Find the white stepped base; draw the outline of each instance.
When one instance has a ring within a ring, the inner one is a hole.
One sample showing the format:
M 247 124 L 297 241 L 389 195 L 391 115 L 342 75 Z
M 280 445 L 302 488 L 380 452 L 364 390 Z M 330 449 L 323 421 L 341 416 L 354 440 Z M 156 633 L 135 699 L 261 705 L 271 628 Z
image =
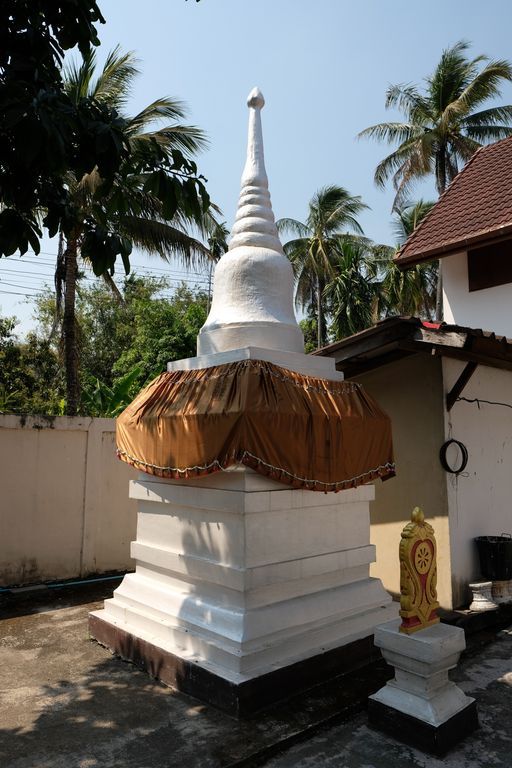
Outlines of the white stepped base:
M 375 604 L 355 615 L 349 611 L 340 610 L 337 616 L 289 627 L 249 642 L 241 642 L 232 637 L 230 624 L 208 609 L 212 624 L 217 631 L 210 630 L 206 625 L 198 626 L 177 615 L 149 608 L 144 603 L 118 596 L 117 592 L 112 600 L 106 601 L 104 609 L 93 614 L 105 621 L 184 659 L 191 661 L 233 682 L 238 683 L 349 643 L 372 634 L 376 623 L 380 620 L 388 620 L 396 615 L 396 606 Z M 243 626 L 243 614 L 238 615 L 239 624 Z M 340 593 L 339 598 L 343 602 L 344 595 Z M 223 635 L 218 632 L 223 629 L 227 632 Z
M 240 683 L 373 634 L 376 625 L 395 617 L 399 611 L 378 579 L 369 578 L 369 565 L 374 559 L 374 548 L 369 543 L 369 504 L 374 492 L 372 485 L 331 495 L 286 488 L 243 467 L 235 471 L 187 481 L 164 481 L 144 476 L 131 486 L 131 496 L 139 500 L 137 539 L 131 547 L 137 564 L 136 573 L 127 575 L 103 610 L 93 614 L 103 621 L 187 661 L 191 661 L 231 682 Z

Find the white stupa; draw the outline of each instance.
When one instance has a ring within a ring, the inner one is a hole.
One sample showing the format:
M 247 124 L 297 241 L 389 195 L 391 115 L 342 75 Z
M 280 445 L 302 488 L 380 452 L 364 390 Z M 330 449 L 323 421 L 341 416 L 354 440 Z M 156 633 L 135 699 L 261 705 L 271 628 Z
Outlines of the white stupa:
M 284 252 L 279 238 L 272 208 L 267 175 L 265 168 L 261 118 L 261 113 L 265 100 L 259 88 L 254 88 L 248 96 L 249 118 L 247 155 L 241 181 L 241 190 L 229 248 L 216 265 L 211 309 L 205 324 L 198 335 L 197 357 L 169 363 L 168 370 L 203 368 L 247 358 L 265 360 L 304 374 L 339 380 L 344 376 L 336 370 L 333 358 L 312 357 L 304 354 L 303 336 L 294 313 L 294 279 L 292 267 Z
M 349 668 L 367 655 L 374 627 L 398 613 L 380 581 L 368 575 L 376 550 L 370 543 L 369 503 L 374 497 L 373 486 L 352 487 L 388 471 L 388 441 L 381 422 L 387 418 L 336 371 L 333 358 L 304 355 L 302 335 L 293 311 L 293 273 L 277 235 L 264 165 L 260 115 L 264 100 L 257 88 L 249 94 L 249 140 L 239 205 L 229 250 L 216 265 L 212 309 L 198 339 L 198 357 L 168 363 L 168 371 L 146 387 L 118 420 L 118 456 L 145 471 L 130 485 L 130 496 L 138 501 L 137 537 L 130 549 L 136 564 L 101 610 L 90 614 L 90 634 L 117 654 L 138 664 L 163 681 L 238 716 L 250 713 Z M 359 428 L 361 471 L 344 469 L 356 452 L 349 446 Z M 382 438 L 375 464 L 367 466 L 372 430 Z M 292 445 L 301 447 L 300 467 L 287 466 Z M 347 488 L 337 493 L 317 491 L 340 480 Z M 260 455 L 250 453 L 254 436 L 263 436 Z M 221 431 L 222 440 L 213 457 L 207 452 Z M 318 467 L 327 473 L 325 484 L 316 476 Z M 240 445 L 229 443 L 235 434 L 240 436 Z M 246 397 L 251 377 L 253 397 Z M 191 451 L 191 464 L 181 457 Z M 347 411 L 346 431 L 341 413 Z

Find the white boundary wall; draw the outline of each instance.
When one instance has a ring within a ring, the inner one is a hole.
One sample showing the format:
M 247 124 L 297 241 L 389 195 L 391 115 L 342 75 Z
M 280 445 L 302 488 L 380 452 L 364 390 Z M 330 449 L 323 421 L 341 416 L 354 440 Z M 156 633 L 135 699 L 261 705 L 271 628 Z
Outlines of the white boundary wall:
M 130 569 L 134 566 L 129 554 L 130 542 L 135 538 L 137 509 L 135 501 L 128 499 L 129 481 L 137 476 L 137 472 L 117 459 L 115 451 L 115 423 L 114 419 L 98 418 L 0 415 L 0 585 L 28 584 L 48 580 L 78 577 L 110 571 Z

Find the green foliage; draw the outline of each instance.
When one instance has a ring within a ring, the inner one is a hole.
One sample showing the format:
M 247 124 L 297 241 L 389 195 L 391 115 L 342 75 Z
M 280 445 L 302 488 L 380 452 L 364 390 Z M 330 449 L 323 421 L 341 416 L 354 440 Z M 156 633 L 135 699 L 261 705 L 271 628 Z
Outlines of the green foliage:
M 29 247 L 39 253 L 39 239 L 42 235 L 41 218 L 44 212 L 43 223 L 51 237 L 60 229 L 68 233 L 72 224 L 70 213 L 70 193 L 65 174 L 71 171 L 77 179 L 97 168 L 106 184 L 111 183 L 122 159 L 128 157 L 129 149 L 124 132 L 125 124 L 115 108 L 87 96 L 73 101 L 63 88 L 62 62 L 65 51 L 78 46 L 81 54 L 87 56 L 91 46 L 99 43 L 94 25 L 105 22 L 94 0 L 3 0 L 0 4 L 0 216 L 0 256 L 13 254 L 17 250 L 24 254 Z
M 185 227 L 194 224 L 201 229 L 210 203 L 209 197 L 193 157 L 206 143 L 204 133 L 196 127 L 180 123 L 186 112 L 183 102 L 168 98 L 157 99 L 134 116 L 126 115 L 126 107 L 134 80 L 140 73 L 133 52 L 123 53 L 117 48 L 109 53 L 102 69 L 97 73 L 95 52 L 90 50 L 80 65 L 74 64 L 66 68 L 64 88 L 74 105 L 87 99 L 119 112 L 123 117 L 129 153 L 123 158 L 113 179 L 105 180 L 97 169 L 86 175 L 67 174 L 71 200 L 69 213 L 74 237 L 79 240 L 79 254 L 91 264 L 96 275 L 113 274 L 117 257 L 121 257 L 125 272 L 130 272 L 129 257 L 134 244 L 164 258 L 177 255 L 188 261 L 194 258 L 207 259 L 208 249 L 186 233 Z
M 332 264 L 333 274 L 324 291 L 324 297 L 328 307 L 328 312 L 332 319 L 330 329 L 333 339 L 343 338 L 366 328 L 377 320 L 376 309 L 380 286 L 377 280 L 377 265 L 371 244 L 364 239 L 351 237 L 336 238 Z
M 362 230 L 356 218 L 367 207 L 358 196 L 351 196 L 347 190 L 340 186 L 330 185 L 318 190 L 309 203 L 308 215 L 304 223 L 288 218 L 279 220 L 277 224 L 279 232 L 293 234 L 295 238 L 285 243 L 284 250 L 292 265 L 296 280 L 296 305 L 307 309 L 317 322 L 317 348 L 326 343 L 327 338 L 325 318 L 324 293 L 325 286 L 334 276 L 333 262 L 337 246 L 337 238 L 348 230 L 362 235 Z
M 164 371 L 169 360 L 186 358 L 196 355 L 197 333 L 206 320 L 206 295 L 201 292 L 194 294 L 183 285 L 175 293 L 171 302 L 161 299 L 154 299 L 149 302 L 135 302 L 131 339 L 130 343 L 118 357 L 112 369 L 115 378 L 139 364 L 141 372 L 138 382 L 141 388 L 144 382 Z
M 358 135 L 397 145 L 396 149 L 379 164 L 375 172 L 375 182 L 382 187 L 390 177 L 396 191 L 394 209 L 403 204 L 412 183 L 416 180 L 434 174 L 438 192 L 442 193 L 448 184 L 456 175 L 461 165 L 467 162 L 481 145 L 512 135 L 512 105 L 481 109 L 484 103 L 500 95 L 500 86 L 505 81 L 512 81 L 512 64 L 505 60 L 490 60 L 482 54 L 472 59 L 467 57 L 468 42 L 460 41 L 442 52 L 441 58 L 433 73 L 426 80 L 426 87 L 422 90 L 413 84 L 389 86 L 386 96 L 386 108 L 397 108 L 404 114 L 405 122 L 380 123 L 365 129 Z
M 500 86 L 507 81 L 512 81 L 512 63 L 505 60 L 490 60 L 482 54 L 472 59 L 467 57 L 469 42 L 460 41 L 442 52 L 441 58 L 433 73 L 426 80 L 426 86 L 421 91 L 416 85 L 402 84 L 389 86 L 386 96 L 386 108 L 396 108 L 403 113 L 406 122 L 391 122 L 376 124 L 365 129 L 358 135 L 396 145 L 395 150 L 381 161 L 375 170 L 375 183 L 382 187 L 391 178 L 396 192 L 393 209 L 398 210 L 403 206 L 413 183 L 428 176 L 434 176 L 438 193 L 442 194 L 464 164 L 469 161 L 480 146 L 512 136 L 512 105 L 482 108 L 486 102 L 501 95 Z M 439 270 L 436 291 L 436 319 L 441 320 L 443 315 L 442 298 L 442 278 Z
M 92 265 L 94 273 L 110 282 L 119 255 L 126 274 L 130 271 L 130 255 L 133 244 L 152 255 L 157 254 L 165 260 L 176 256 L 188 265 L 196 261 L 206 261 L 211 255 L 208 247 L 188 233 L 191 226 L 206 236 L 212 223 L 209 197 L 192 156 L 205 144 L 204 134 L 197 127 L 180 124 L 185 112 L 182 102 L 161 97 L 133 116 L 124 116 L 124 133 L 130 152 L 121 162 L 113 179 L 105 179 L 98 167 L 85 174 L 77 175 L 70 169 L 66 176 L 70 199 L 67 231 L 62 229 L 55 276 L 56 290 L 56 315 L 60 317 L 63 302 L 62 333 L 65 352 L 67 413 L 74 416 L 79 405 L 81 383 L 78 369 L 79 349 L 75 306 L 78 257 L 82 257 Z M 95 54 L 89 51 L 80 65 L 73 65 L 66 71 L 65 90 L 74 105 L 86 99 L 124 114 L 134 77 L 140 73 L 133 53 L 122 54 L 117 47 L 109 54 L 102 70 L 96 75 Z
M 63 382 L 58 355 L 49 342 L 34 333 L 29 333 L 24 341 L 20 341 L 14 332 L 18 320 L 12 318 L 0 318 L 0 412 L 17 413 L 42 413 L 56 415 L 62 414 Z
M 431 318 L 434 306 L 437 271 L 436 265 L 424 264 L 404 271 L 399 269 L 394 260 L 398 248 L 373 243 L 362 235 L 355 216 L 364 206 L 359 198 L 351 198 L 345 190 L 330 187 L 319 191 L 310 204 L 310 210 L 306 224 L 285 218 L 277 222 L 281 232 L 292 232 L 298 236 L 285 244 L 284 249 L 292 263 L 296 278 L 296 304 L 307 311 L 307 316 L 300 324 L 304 335 L 306 352 L 310 352 L 322 344 L 342 338 L 365 329 L 384 317 L 400 314 Z M 407 203 L 396 212 L 394 225 L 398 241 L 403 243 L 432 207 L 434 203 L 421 201 L 414 203 Z M 320 339 L 318 332 L 318 317 L 325 318 L 326 331 Z M 355 234 L 341 234 L 338 230 L 345 226 L 357 230 Z M 347 205 L 352 209 L 347 217 Z
M 109 387 L 98 379 L 96 379 L 94 388 L 90 390 L 85 389 L 82 393 L 82 403 L 81 410 L 91 416 L 108 417 L 114 418 L 122 412 L 133 399 L 136 393 L 133 386 L 141 374 L 141 367 L 137 366 L 120 378 L 114 387 Z
M 299 325 L 304 337 L 304 349 L 307 354 L 316 350 L 317 346 L 317 325 L 316 318 L 311 317 L 300 320 Z
M 196 355 L 196 335 L 206 319 L 206 295 L 201 292 L 195 292 L 182 285 L 174 292 L 170 300 L 161 295 L 169 293 L 170 285 L 164 278 L 144 278 L 131 274 L 124 282 L 121 302 L 114 296 L 107 286 L 99 283 L 90 288 L 80 288 L 77 310 L 77 317 L 80 327 L 80 373 L 84 387 L 89 392 L 94 389 L 96 379 L 109 388 L 114 388 L 122 377 L 137 366 L 140 371 L 134 382 L 133 391 L 142 387 L 146 381 L 164 370 L 168 361 Z M 40 301 L 40 317 L 44 326 L 48 328 L 47 310 Z
M 216 262 L 221 258 L 223 254 L 227 252 L 228 248 L 228 243 L 229 231 L 225 222 L 219 223 L 215 222 L 210 230 L 208 238 L 208 244 L 212 260 Z
M 421 317 L 431 320 L 435 309 L 436 299 L 436 288 L 438 276 L 438 262 L 423 263 L 406 269 L 400 269 L 394 260 L 398 248 L 403 244 L 435 204 L 421 200 L 415 203 L 407 202 L 395 212 L 393 229 L 398 243 L 396 248 L 382 246 L 375 252 L 382 281 L 379 299 L 379 316 L 406 315 Z
M 130 275 L 124 282 L 121 302 L 104 283 L 79 289 L 77 316 L 81 330 L 79 338 L 81 376 L 84 383 L 79 413 L 91 416 L 115 416 L 132 400 L 140 389 L 164 370 L 169 360 L 190 357 L 196 355 L 196 337 L 206 318 L 207 294 L 181 286 L 168 297 L 170 286 L 167 280 Z M 0 403 L 11 412 L 60 414 L 64 412 L 64 385 L 61 361 L 62 349 L 52 329 L 52 293 L 48 293 L 36 300 L 35 317 L 38 324 L 37 332 L 28 334 L 26 341 L 20 341 L 14 333 L 15 318 L 0 318 Z

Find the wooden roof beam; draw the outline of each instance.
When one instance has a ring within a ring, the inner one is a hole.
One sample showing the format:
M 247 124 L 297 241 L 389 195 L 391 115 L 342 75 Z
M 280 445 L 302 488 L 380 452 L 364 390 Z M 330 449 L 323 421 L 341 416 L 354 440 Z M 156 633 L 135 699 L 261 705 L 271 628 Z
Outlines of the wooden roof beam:
M 472 376 L 479 364 L 470 360 L 466 365 L 450 391 L 446 394 L 446 403 L 447 411 L 450 411 Z

